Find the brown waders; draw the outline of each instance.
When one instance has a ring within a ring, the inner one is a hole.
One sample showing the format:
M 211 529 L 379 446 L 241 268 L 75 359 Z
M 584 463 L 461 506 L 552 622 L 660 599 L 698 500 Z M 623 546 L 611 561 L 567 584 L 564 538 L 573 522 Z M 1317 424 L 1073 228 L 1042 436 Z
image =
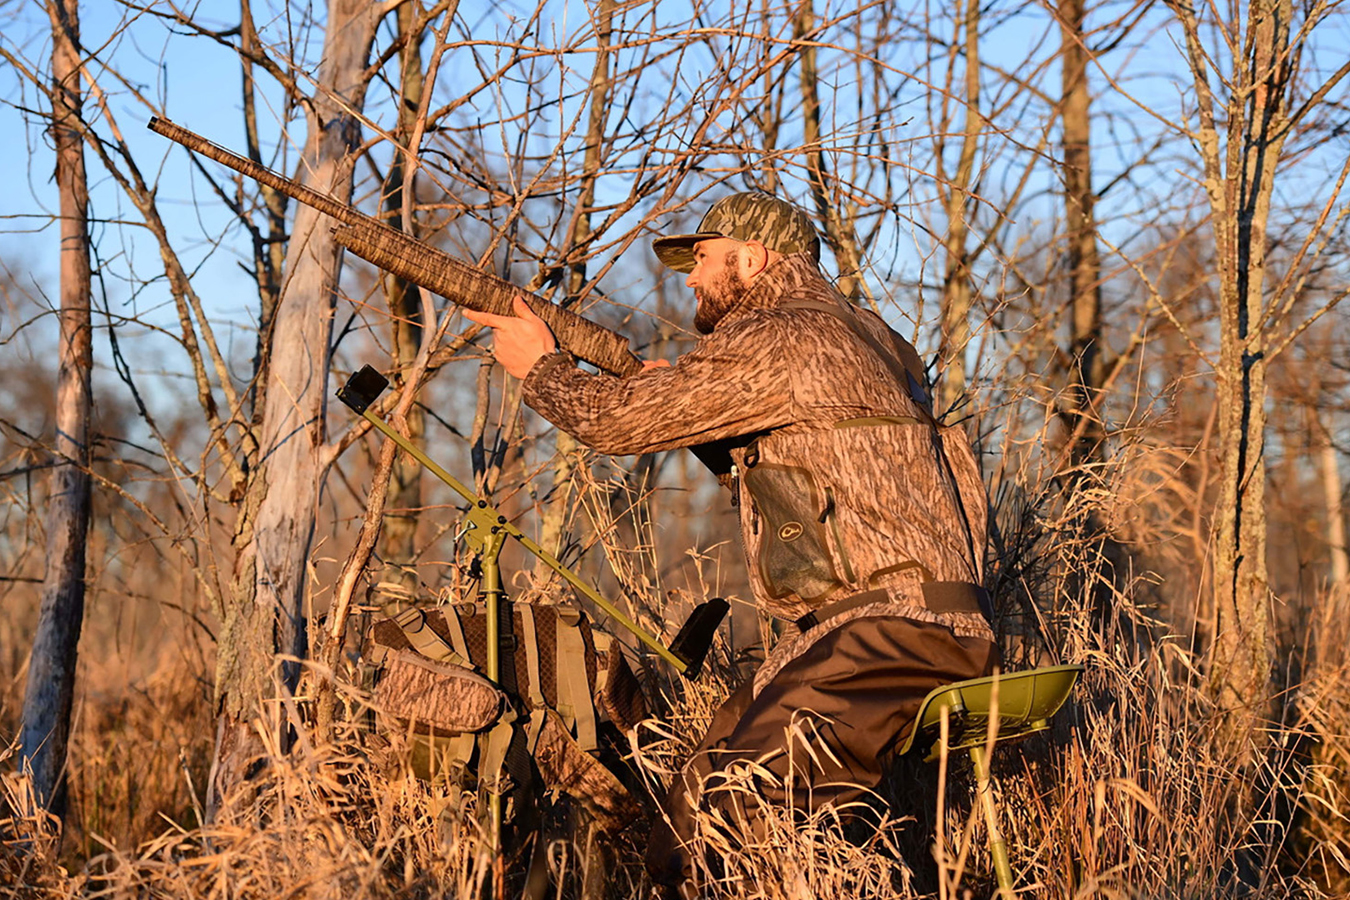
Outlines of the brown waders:
M 991 674 L 999 659 L 995 644 L 980 638 L 956 636 L 944 625 L 891 616 L 857 618 L 825 634 L 767 683 L 757 697 L 752 696 L 753 680 L 731 695 L 717 711 L 707 733 L 682 773 L 676 777 L 663 807 L 670 822 L 658 819 L 652 831 L 646 864 L 655 882 L 674 885 L 692 876 L 692 861 L 684 845 L 691 839 L 699 809 L 717 808 L 732 823 L 755 811 L 732 808 L 746 803 L 744 793 L 712 790 L 721 774 L 738 761 L 757 761 L 777 778 L 760 778 L 757 785 L 763 802 L 810 811 L 832 802 L 837 807 L 863 798 L 880 783 L 884 757 L 903 741 L 924 697 L 938 685 Z M 792 724 L 814 725 L 814 733 L 828 745 L 829 755 L 788 737 Z

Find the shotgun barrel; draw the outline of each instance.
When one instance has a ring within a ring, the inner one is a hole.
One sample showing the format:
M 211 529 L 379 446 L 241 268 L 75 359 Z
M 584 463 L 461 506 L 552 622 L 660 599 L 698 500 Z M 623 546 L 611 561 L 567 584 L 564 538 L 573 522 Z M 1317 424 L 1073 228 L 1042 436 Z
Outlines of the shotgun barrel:
M 330 196 L 314 190 L 219 145 L 164 118 L 152 117 L 147 126 L 157 133 L 323 213 L 340 222 L 333 230 L 334 239 L 350 252 L 399 277 L 423 287 L 467 309 L 512 316 L 512 298 L 522 296 L 533 311 L 549 325 L 562 349 L 608 373 L 622 377 L 642 370 L 641 362 L 631 351 L 627 337 L 524 290 L 391 227 Z

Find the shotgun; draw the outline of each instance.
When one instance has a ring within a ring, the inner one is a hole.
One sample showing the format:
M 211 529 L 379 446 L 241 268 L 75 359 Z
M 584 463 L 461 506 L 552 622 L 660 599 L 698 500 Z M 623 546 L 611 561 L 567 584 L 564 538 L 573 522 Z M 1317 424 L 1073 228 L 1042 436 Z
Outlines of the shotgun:
M 151 117 L 148 128 L 196 153 L 210 158 L 327 215 L 341 223 L 331 230 L 336 242 L 355 255 L 407 281 L 423 287 L 467 309 L 511 316 L 513 297 L 522 296 L 533 311 L 549 325 L 562 349 L 608 373 L 619 377 L 641 371 L 642 363 L 631 351 L 628 338 L 522 289 L 391 227 L 339 201 L 216 144 L 191 131 L 160 117 Z

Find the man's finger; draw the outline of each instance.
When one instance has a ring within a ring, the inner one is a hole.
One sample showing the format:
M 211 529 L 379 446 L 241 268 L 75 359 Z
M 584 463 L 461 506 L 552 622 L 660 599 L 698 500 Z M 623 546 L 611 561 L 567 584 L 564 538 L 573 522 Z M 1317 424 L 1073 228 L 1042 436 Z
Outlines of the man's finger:
M 484 311 L 478 311 L 461 308 L 462 315 L 469 320 L 491 328 L 496 328 L 510 321 L 516 317 L 510 316 L 504 316 Z

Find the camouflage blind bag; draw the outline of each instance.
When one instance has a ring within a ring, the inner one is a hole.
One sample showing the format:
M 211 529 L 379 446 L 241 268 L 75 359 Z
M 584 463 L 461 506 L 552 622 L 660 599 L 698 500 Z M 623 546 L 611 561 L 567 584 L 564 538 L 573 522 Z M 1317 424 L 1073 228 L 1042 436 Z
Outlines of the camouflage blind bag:
M 606 721 L 625 733 L 647 716 L 646 699 L 616 640 L 593 629 L 584 614 L 571 606 L 503 603 L 500 624 L 499 684 L 485 678 L 488 640 L 486 608 L 479 602 L 425 608 L 411 607 L 371 623 L 361 652 L 373 689 L 378 728 L 403 732 L 411 742 L 413 773 L 428 779 L 466 779 L 476 775 L 480 787 L 501 794 L 528 780 L 531 756 L 546 787 L 569 794 L 606 827 L 617 831 L 638 813 L 636 802 L 615 775 L 595 757 Z

